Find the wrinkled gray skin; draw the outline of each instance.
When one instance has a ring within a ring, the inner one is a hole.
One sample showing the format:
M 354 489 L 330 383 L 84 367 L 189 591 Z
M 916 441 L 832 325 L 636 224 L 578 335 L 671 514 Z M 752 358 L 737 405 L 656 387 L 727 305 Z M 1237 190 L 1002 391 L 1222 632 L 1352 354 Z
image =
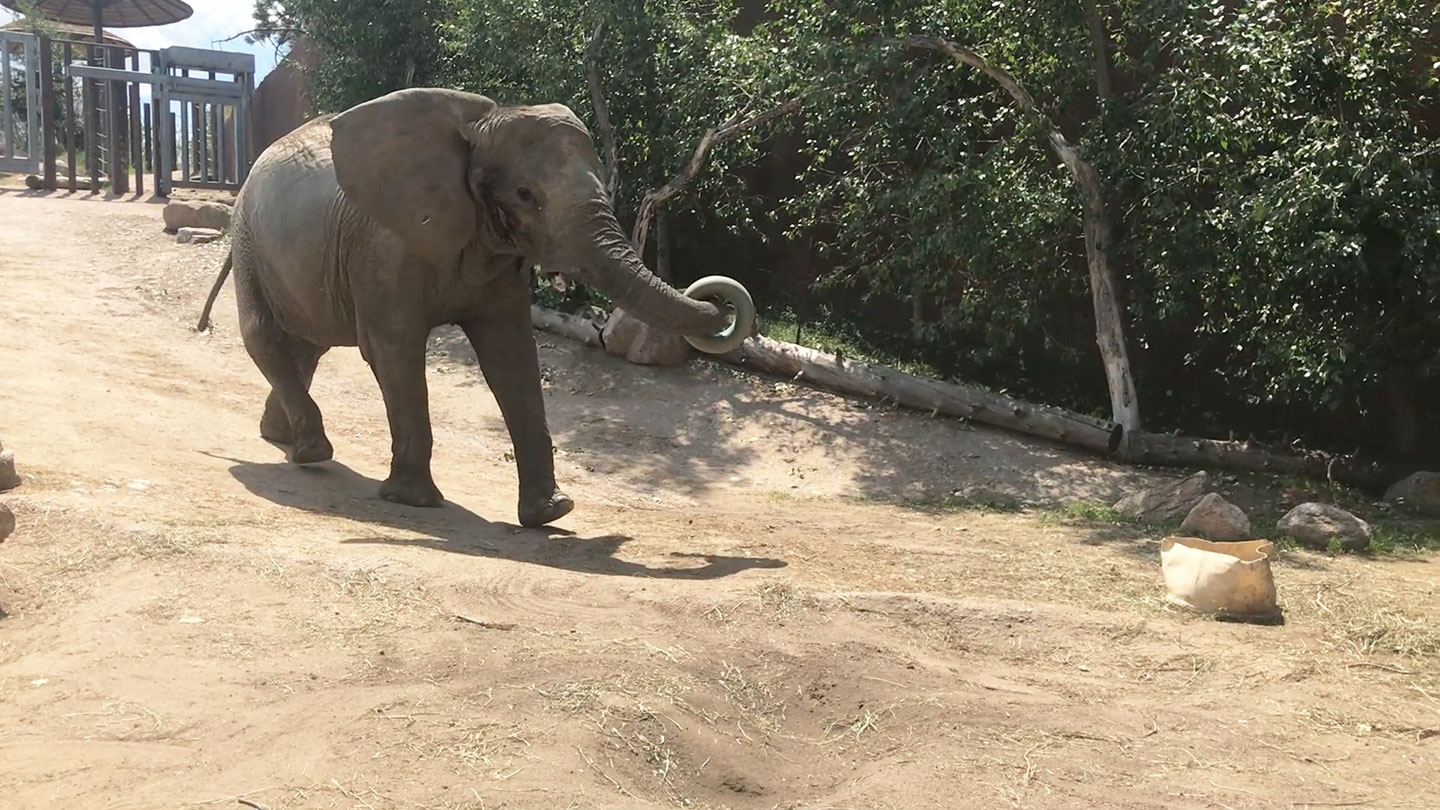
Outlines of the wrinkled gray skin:
M 259 427 L 263 437 L 289 447 L 289 459 L 300 464 L 323 462 L 333 456 L 319 409 L 308 392 L 319 358 L 332 346 L 358 346 L 381 387 L 392 434 L 392 470 L 380 488 L 381 498 L 413 506 L 438 506 L 443 499 L 430 474 L 432 444 L 425 365 L 426 339 L 435 326 L 458 323 L 471 342 L 512 437 L 519 481 L 519 519 L 526 526 L 544 525 L 571 511 L 574 502 L 557 488 L 530 315 L 529 269 L 534 264 L 566 269 L 648 323 L 688 335 L 712 334 L 726 327 L 728 316 L 713 304 L 691 300 L 647 271 L 619 227 L 604 191 L 601 165 L 585 126 L 564 106 L 500 107 L 484 96 L 445 90 L 406 89 L 307 124 L 268 148 L 258 160 L 235 203 L 231 255 L 243 344 L 272 386 Z

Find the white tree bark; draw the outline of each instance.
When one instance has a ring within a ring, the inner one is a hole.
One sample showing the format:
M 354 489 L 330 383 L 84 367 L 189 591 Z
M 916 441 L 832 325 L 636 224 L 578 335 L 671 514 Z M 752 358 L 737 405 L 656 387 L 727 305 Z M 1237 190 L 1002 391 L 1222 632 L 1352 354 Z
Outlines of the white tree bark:
M 947 40 L 933 37 L 916 36 L 909 39 L 910 46 L 944 52 L 956 60 L 979 69 L 1004 89 L 1021 109 L 1039 119 L 1045 129 L 1047 141 L 1071 174 L 1082 196 L 1082 212 L 1091 290 L 1096 322 L 1097 342 L 1105 369 L 1111 402 L 1112 418 L 1125 430 L 1120 449 L 1125 457 L 1131 454 L 1129 438 L 1142 430 L 1141 417 L 1124 335 L 1124 315 L 1119 302 L 1116 279 L 1111 256 L 1112 229 L 1104 200 L 1103 188 L 1094 169 L 1048 117 L 1041 112 L 1030 93 L 1007 71 L 990 65 L 975 53 Z

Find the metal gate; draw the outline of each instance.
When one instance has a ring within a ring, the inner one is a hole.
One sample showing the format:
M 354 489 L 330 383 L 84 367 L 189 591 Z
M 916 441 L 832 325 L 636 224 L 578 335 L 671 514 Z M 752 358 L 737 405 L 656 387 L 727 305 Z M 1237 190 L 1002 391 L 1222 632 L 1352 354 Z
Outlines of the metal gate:
M 0 32 L 0 172 L 38 174 L 42 153 L 40 115 L 41 111 L 38 42 L 35 36 L 16 32 Z
M 155 86 L 156 107 L 174 123 L 165 129 L 179 148 L 162 149 L 160 159 L 167 170 L 180 171 L 180 177 L 171 183 L 176 188 L 208 188 L 237 191 L 246 179 L 252 160 L 250 103 L 254 88 L 255 60 L 251 54 L 210 51 L 176 46 L 159 50 L 156 75 L 164 79 Z
M 138 51 L 129 69 L 69 63 L 64 74 L 70 79 L 82 79 L 97 85 L 112 85 L 114 98 L 123 98 L 128 87 L 133 107 L 141 107 L 140 85 L 150 86 L 153 123 L 143 125 L 132 115 L 133 139 L 137 144 L 145 132 L 155 132 L 154 145 L 136 160 L 138 166 L 147 155 L 154 166 L 157 196 L 167 196 L 172 188 L 198 188 L 237 191 L 247 177 L 252 161 L 250 103 L 254 88 L 254 57 L 250 54 L 209 51 L 176 46 L 150 52 L 150 71 L 140 71 Z M 87 100 L 90 121 L 98 121 L 93 101 Z M 114 142 L 123 142 L 124 126 L 116 126 Z M 104 128 L 95 126 L 103 143 L 112 140 Z M 92 188 L 99 188 L 92 164 Z

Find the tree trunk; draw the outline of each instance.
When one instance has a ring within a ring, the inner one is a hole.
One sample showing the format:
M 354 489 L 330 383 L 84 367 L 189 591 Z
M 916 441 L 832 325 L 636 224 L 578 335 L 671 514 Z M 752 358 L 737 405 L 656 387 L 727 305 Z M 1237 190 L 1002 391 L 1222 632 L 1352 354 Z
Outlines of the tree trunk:
M 673 283 L 673 276 L 671 270 L 671 223 L 668 209 L 661 207 L 656 214 L 656 236 L 655 271 L 657 276 L 668 283 Z
M 940 51 L 983 72 L 1005 90 L 1020 108 L 1038 119 L 1044 128 L 1047 141 L 1072 175 L 1082 197 L 1082 214 L 1098 345 L 1105 368 L 1114 421 L 1121 425 L 1127 435 L 1141 432 L 1141 418 L 1124 335 L 1123 312 L 1118 299 L 1118 287 L 1111 259 L 1112 228 L 1104 200 L 1103 188 L 1096 172 L 1051 120 L 1040 111 L 1032 96 L 1009 72 L 991 65 L 972 51 L 942 38 L 914 36 L 907 41 L 914 47 Z M 1128 440 L 1121 438 L 1121 456 L 1129 456 Z
M 754 336 L 735 351 L 719 356 L 722 361 L 794 380 L 804 380 L 828 390 L 867 397 L 880 397 L 917 410 L 967 419 L 1090 449 L 1105 455 L 1115 450 L 1121 437 L 1120 425 L 1051 407 L 1029 403 L 980 388 L 928 379 L 879 365 L 851 361 L 762 336 Z
M 620 172 L 617 143 L 604 98 L 603 87 L 599 73 L 599 50 L 603 41 L 605 24 L 603 20 L 598 23 L 586 48 L 584 61 L 585 73 L 596 120 L 596 128 L 605 152 L 606 191 L 612 205 L 616 205 L 620 182 Z
M 1084 10 L 1092 48 L 1094 54 L 1097 97 L 1106 100 L 1113 98 L 1113 84 L 1109 37 L 1105 18 L 1097 0 L 1085 0 Z

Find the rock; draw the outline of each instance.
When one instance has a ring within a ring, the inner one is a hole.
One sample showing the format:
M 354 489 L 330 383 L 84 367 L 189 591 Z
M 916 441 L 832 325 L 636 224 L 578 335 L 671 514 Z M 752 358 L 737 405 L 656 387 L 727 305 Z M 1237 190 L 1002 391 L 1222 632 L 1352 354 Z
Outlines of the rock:
M 1384 495 L 1384 500 L 1388 502 L 1397 502 L 1429 514 L 1440 515 L 1440 473 L 1422 471 L 1414 473 L 1391 486 Z
M 0 543 L 4 542 L 6 538 L 12 534 L 16 526 L 16 521 L 14 516 L 10 509 L 2 503 L 0 503 Z
M 206 228 L 221 231 L 229 229 L 231 218 L 231 207 L 218 202 L 177 200 L 167 204 L 163 213 L 166 231 L 175 232 L 182 228 Z
M 192 227 L 183 227 L 177 230 L 177 243 L 186 244 L 203 244 L 216 241 L 221 238 L 221 232 L 215 229 Z
M 1368 545 L 1373 532 L 1369 524 L 1349 512 L 1334 506 L 1312 502 L 1298 505 L 1284 516 L 1277 525 L 1279 532 L 1307 546 L 1323 549 L 1328 548 L 1332 539 L 1338 540 L 1342 548 L 1348 551 L 1364 550 Z
M 1114 510 L 1148 524 L 1163 524 L 1183 519 L 1197 504 L 1205 494 L 1210 482 L 1208 474 L 1202 471 L 1177 481 L 1126 496 L 1114 505 Z
M 42 190 L 44 186 L 43 180 L 38 175 L 30 174 L 25 179 L 26 187 L 32 190 Z
M 1211 493 L 1204 496 L 1190 511 L 1181 525 L 1181 531 L 1214 541 L 1232 542 L 1251 539 L 1252 535 L 1250 519 L 1240 508 L 1230 503 L 1217 493 Z
M 5 491 L 20 486 L 21 480 L 16 469 L 13 452 L 4 449 L 0 443 L 0 491 Z
M 690 359 L 690 346 L 681 336 L 649 325 L 617 307 L 611 314 L 602 331 L 602 338 L 605 349 L 609 354 L 623 357 L 632 363 L 644 365 L 681 365 Z

